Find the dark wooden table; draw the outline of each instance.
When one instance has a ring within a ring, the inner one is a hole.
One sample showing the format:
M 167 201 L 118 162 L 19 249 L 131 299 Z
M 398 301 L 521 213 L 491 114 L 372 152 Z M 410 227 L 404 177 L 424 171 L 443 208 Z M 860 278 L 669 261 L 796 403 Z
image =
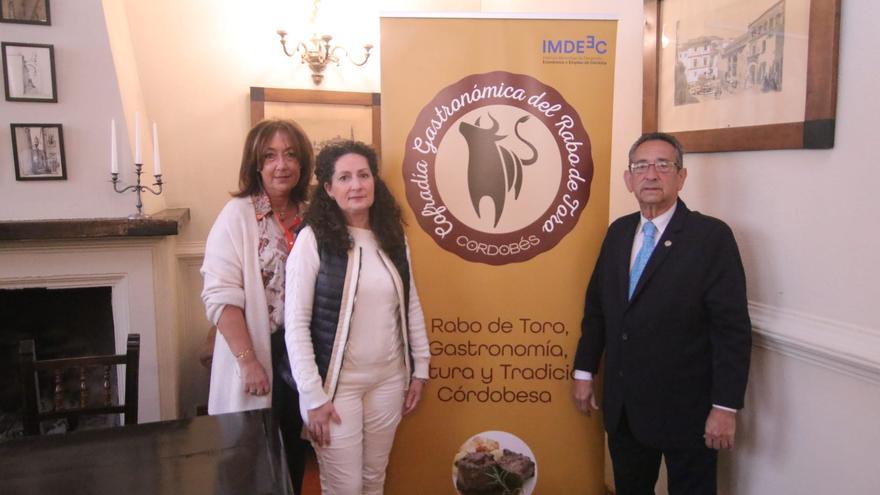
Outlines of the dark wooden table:
M 64 434 L 22 438 L 0 443 L 0 492 L 4 495 L 60 494 L 69 495 L 113 495 L 284 494 L 293 494 L 286 465 L 279 431 L 268 409 L 164 422 L 142 424 Z

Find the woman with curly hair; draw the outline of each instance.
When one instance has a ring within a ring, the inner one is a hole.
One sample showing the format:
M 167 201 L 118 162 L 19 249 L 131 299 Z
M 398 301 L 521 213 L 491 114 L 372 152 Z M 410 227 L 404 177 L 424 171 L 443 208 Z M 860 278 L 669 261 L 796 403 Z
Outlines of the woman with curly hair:
M 314 155 L 309 139 L 298 125 L 288 120 L 264 120 L 252 128 L 246 137 L 239 174 L 239 189 L 219 214 L 207 238 L 202 273 L 204 277 L 203 299 L 209 319 L 217 328 L 212 357 L 208 410 L 210 415 L 272 407 L 279 418 L 290 473 L 297 494 L 302 481 L 307 443 L 300 439 L 302 424 L 298 411 L 297 391 L 291 377 L 284 338 L 285 264 L 303 217 Z
M 381 494 L 394 434 L 402 417 L 416 408 L 428 376 L 429 352 L 424 318 L 413 280 L 399 207 L 379 175 L 376 153 L 368 145 L 353 141 L 339 141 L 323 147 L 315 163 L 318 183 L 297 242 L 287 263 L 286 341 L 292 369 L 300 394 L 300 409 L 319 462 L 322 492 L 335 495 Z

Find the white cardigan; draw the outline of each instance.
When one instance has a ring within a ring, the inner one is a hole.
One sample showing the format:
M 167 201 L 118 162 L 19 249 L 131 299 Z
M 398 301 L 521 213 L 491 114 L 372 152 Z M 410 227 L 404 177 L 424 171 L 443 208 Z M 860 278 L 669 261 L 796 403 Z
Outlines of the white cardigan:
M 204 260 L 201 271 L 204 278 L 204 288 L 202 294 L 208 318 L 215 326 L 225 306 L 230 305 L 243 308 L 246 323 L 256 358 L 264 368 L 271 384 L 272 378 L 270 339 L 270 323 L 264 285 L 262 279 L 257 248 L 259 235 L 254 207 L 250 198 L 234 198 L 228 202 L 218 216 L 207 238 Z M 208 411 L 210 415 L 271 407 L 271 394 L 256 396 L 245 394 L 238 370 L 236 360 L 219 330 L 216 336 L 211 373 Z
M 307 421 L 307 411 L 320 406 L 332 399 L 321 379 L 316 363 L 310 328 L 316 280 L 320 264 L 316 238 L 310 227 L 305 227 L 299 234 L 286 265 L 285 317 L 285 338 L 293 375 L 300 393 L 300 407 L 303 419 Z M 412 272 L 411 256 L 410 261 L 410 275 L 409 308 L 405 309 L 401 322 L 408 322 L 407 332 L 402 341 L 409 346 L 409 351 L 404 347 L 403 352 L 412 354 L 412 363 L 407 359 L 413 377 L 428 379 L 429 373 L 430 353 L 424 318 Z M 344 304 L 339 317 L 342 324 L 336 339 L 336 353 L 345 348 L 352 309 L 351 304 Z M 334 370 L 328 370 L 329 381 L 334 382 L 338 378 L 339 362 Z M 356 284 L 356 281 L 346 281 L 347 285 Z

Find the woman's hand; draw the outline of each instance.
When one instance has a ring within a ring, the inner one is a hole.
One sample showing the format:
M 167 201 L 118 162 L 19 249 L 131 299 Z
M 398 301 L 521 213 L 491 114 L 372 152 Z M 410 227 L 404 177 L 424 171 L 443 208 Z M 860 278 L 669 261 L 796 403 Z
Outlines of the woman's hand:
M 414 410 L 420 402 L 423 390 L 426 380 L 425 379 L 413 377 L 410 381 L 410 385 L 405 398 L 403 410 L 403 415 L 405 416 Z
M 330 422 L 332 421 L 337 424 L 341 424 L 341 419 L 334 407 L 332 401 L 328 401 L 323 405 L 313 409 L 308 410 L 308 428 L 310 437 L 317 445 L 322 447 L 330 445 Z
M 270 391 L 270 382 L 266 371 L 256 357 L 254 349 L 246 323 L 243 309 L 237 306 L 225 305 L 216 326 L 218 331 L 227 342 L 229 350 L 233 355 L 235 370 L 242 382 L 243 393 L 256 396 L 267 395 Z
M 269 378 L 264 368 L 256 358 L 252 352 L 238 360 L 237 364 L 244 388 L 244 393 L 256 396 L 260 396 L 268 394 L 270 390 Z

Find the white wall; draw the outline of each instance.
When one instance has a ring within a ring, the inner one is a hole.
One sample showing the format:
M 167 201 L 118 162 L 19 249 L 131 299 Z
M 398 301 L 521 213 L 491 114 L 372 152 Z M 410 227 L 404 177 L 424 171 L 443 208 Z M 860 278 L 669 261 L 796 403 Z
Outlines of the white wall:
M 741 442 L 734 454 L 721 459 L 731 487 L 726 493 L 877 493 L 880 482 L 875 446 L 880 444 L 880 421 L 876 420 L 880 404 L 880 314 L 876 309 L 876 282 L 880 277 L 878 219 L 880 207 L 874 185 L 876 174 L 874 136 L 880 113 L 880 101 L 873 95 L 880 82 L 880 53 L 864 33 L 871 32 L 880 12 L 878 2 L 859 1 L 843 2 L 842 12 L 836 140 L 834 149 L 703 154 L 685 156 L 689 175 L 683 196 L 690 207 L 725 219 L 735 231 L 744 258 L 753 319 L 758 337 L 746 406 L 740 417 Z M 631 201 L 618 196 L 614 209 Z
M 149 145 L 148 116 L 140 99 L 136 76 L 133 83 L 121 84 L 116 72 L 102 0 L 51 1 L 51 26 L 0 23 L 0 40 L 54 45 L 58 103 L 10 102 L 0 99 L 0 220 L 123 217 L 136 212 L 134 193 L 116 194 L 110 181 L 110 120 L 115 118 L 117 125 L 120 179 L 125 186 L 133 183 L 133 116 L 136 109 L 141 113 L 145 182 L 152 172 L 152 153 Z M 136 332 L 142 335 L 140 398 L 141 422 L 177 416 L 177 362 L 175 287 L 176 270 L 170 270 L 168 260 L 174 245 L 173 239 L 145 239 L 83 241 L 91 247 L 81 254 L 78 250 L 83 242 L 0 242 L 0 276 L 6 284 L 17 285 L 20 279 L 36 281 L 58 276 L 87 280 L 95 274 L 119 276 L 122 282 L 112 284 L 114 301 L 122 297 L 120 304 L 114 304 L 114 320 L 117 333 L 117 349 L 124 349 L 126 332 Z M 15 181 L 9 123 L 62 123 L 68 180 L 63 181 Z M 164 197 L 155 198 L 148 194 L 144 198 L 146 212 L 153 212 L 164 208 Z M 43 246 L 50 246 L 51 257 L 45 254 Z M 128 249 L 133 245 L 148 246 L 137 250 Z M 134 94 L 123 99 L 123 92 Z M 126 294 L 136 294 L 130 301 Z
M 876 448 L 880 439 L 880 424 L 876 418 L 880 407 L 880 387 L 877 383 L 846 375 L 838 370 L 807 362 L 802 359 L 759 347 L 754 350 L 746 408 L 739 413 L 739 442 L 734 453 L 721 458 L 719 473 L 721 494 L 876 494 L 880 485 Z
M 54 45 L 58 103 L 10 102 L 0 99 L 0 220 L 21 219 L 111 217 L 125 216 L 136 211 L 133 193 L 115 194 L 110 181 L 110 120 L 115 117 L 119 136 L 120 180 L 130 184 L 133 176 L 127 129 L 100 0 L 78 0 L 74 1 L 52 1 L 51 6 L 51 26 L 1 23 L 0 40 L 8 42 L 40 43 Z M 64 181 L 15 181 L 9 123 L 62 123 L 68 180 Z

